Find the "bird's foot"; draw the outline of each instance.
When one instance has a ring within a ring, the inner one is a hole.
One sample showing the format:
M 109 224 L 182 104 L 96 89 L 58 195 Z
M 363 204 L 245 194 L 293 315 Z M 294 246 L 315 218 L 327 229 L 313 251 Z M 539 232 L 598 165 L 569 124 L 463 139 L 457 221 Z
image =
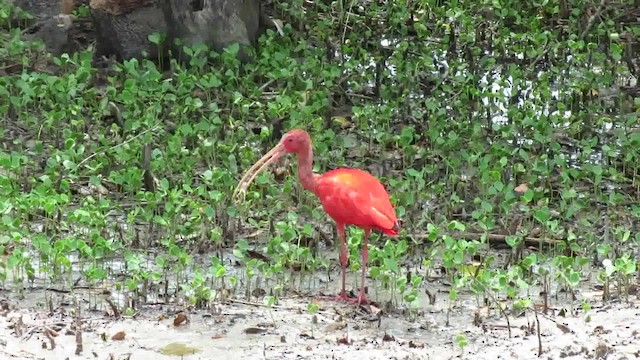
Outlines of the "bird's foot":
M 336 301 L 349 301 L 349 296 L 346 291 L 343 290 L 339 292 L 341 293 L 333 297 L 333 300 Z
M 340 301 L 349 302 L 352 298 L 348 296 L 345 290 L 343 288 L 339 294 L 334 296 L 332 299 L 335 301 L 342 302 Z
M 366 297 L 363 291 L 360 291 L 359 296 L 357 297 L 355 302 L 359 305 L 363 304 L 366 305 L 370 304 L 370 302 Z
M 344 292 L 342 292 L 334 297 L 334 301 L 342 301 L 360 305 L 361 304 L 367 304 L 371 303 L 369 301 L 363 293 L 360 293 L 358 297 L 350 297 Z
M 340 302 L 341 301 L 348 302 L 354 298 L 351 298 L 343 292 L 333 297 L 333 300 L 336 301 Z

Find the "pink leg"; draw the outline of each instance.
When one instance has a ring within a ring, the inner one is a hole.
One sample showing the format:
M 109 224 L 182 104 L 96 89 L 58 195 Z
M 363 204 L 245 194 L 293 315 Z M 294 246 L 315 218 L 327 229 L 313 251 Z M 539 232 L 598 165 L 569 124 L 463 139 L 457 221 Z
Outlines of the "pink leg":
M 362 263 L 361 286 L 359 294 L 357 301 L 358 304 L 365 303 L 363 304 L 367 304 L 370 302 L 366 299 L 365 292 L 365 278 L 368 260 L 368 239 L 370 232 L 369 228 L 365 230 L 363 241 L 362 258 Z
M 346 293 L 346 270 L 348 258 L 348 253 L 346 244 L 345 225 L 341 223 L 336 224 L 338 234 L 340 238 L 341 244 L 341 249 L 340 258 L 342 269 L 342 282 L 341 291 L 335 300 L 341 300 L 346 301 L 349 299 Z

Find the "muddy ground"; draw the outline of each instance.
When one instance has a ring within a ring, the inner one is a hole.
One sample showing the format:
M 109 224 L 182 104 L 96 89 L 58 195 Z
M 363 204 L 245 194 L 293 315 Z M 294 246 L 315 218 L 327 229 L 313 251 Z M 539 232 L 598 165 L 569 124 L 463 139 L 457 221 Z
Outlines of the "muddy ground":
M 109 306 L 95 290 L 75 291 L 82 304 L 82 353 L 75 356 L 76 342 L 72 296 L 68 293 L 40 290 L 26 290 L 23 295 L 7 290 L 0 292 L 3 310 L 0 322 L 0 357 L 10 359 L 343 359 L 538 359 L 539 343 L 542 347 L 541 359 L 640 359 L 640 301 L 638 295 L 632 295 L 629 303 L 614 300 L 603 306 L 600 292 L 591 290 L 587 283 L 583 291 L 577 294 L 577 304 L 583 299 L 593 304 L 587 315 L 577 306 L 573 316 L 561 312 L 569 309 L 567 300 L 562 296 L 550 299 L 551 311 L 538 317 L 541 331 L 538 339 L 534 313 L 530 312 L 519 317 L 510 317 L 511 337 L 505 319 L 494 311 L 487 314 L 485 307 L 478 312 L 476 296 L 464 293 L 448 315 L 448 288 L 435 282 L 427 285 L 430 292 L 436 294 L 436 303 L 430 306 L 427 295 L 420 299 L 421 307 L 412 312 L 384 309 L 384 291 L 371 296 L 381 308 L 338 303 L 316 293 L 284 297 L 271 309 L 261 303 L 232 299 L 216 302 L 205 310 L 193 310 L 177 304 L 140 306 L 134 316 L 114 318 Z M 312 300 L 320 306 L 316 315 L 307 312 L 307 305 Z M 457 345 L 457 335 L 464 335 L 469 343 L 462 349 Z M 188 319 L 176 327 L 174 322 L 182 310 Z M 327 294 L 335 290 L 336 282 L 328 283 Z M 480 314 L 481 323 L 474 324 L 475 313 Z M 113 339 L 123 335 L 123 340 Z

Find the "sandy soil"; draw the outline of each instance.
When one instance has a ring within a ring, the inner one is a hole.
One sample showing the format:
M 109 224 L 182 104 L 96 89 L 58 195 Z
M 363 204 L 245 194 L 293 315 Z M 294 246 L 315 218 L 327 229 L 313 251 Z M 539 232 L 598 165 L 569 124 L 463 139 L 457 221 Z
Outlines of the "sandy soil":
M 52 316 L 43 307 L 44 292 L 35 290 L 19 301 L 13 293 L 2 292 L 4 310 L 0 325 L 0 355 L 9 359 L 320 359 L 537 359 L 539 347 L 535 318 L 532 312 L 520 317 L 510 318 L 511 339 L 504 318 L 481 311 L 483 321 L 480 326 L 473 325 L 475 302 L 469 297 L 457 303 L 450 314 L 447 327 L 447 296 L 441 292 L 435 305 L 425 305 L 415 315 L 375 312 L 379 310 L 317 299 L 321 311 L 313 315 L 307 311 L 308 297 L 281 299 L 275 309 L 241 302 L 220 303 L 206 311 L 186 311 L 188 320 L 178 327 L 173 324 L 178 309 L 172 306 L 147 306 L 134 317 L 117 320 L 105 315 L 105 311 L 83 312 L 82 355 L 75 355 L 76 339 L 73 330 L 73 316 L 69 315 L 73 307 L 68 295 L 54 294 L 54 301 L 61 304 Z M 631 304 L 616 302 L 603 306 L 598 300 L 598 293 L 582 293 L 594 305 L 590 312 L 561 317 L 557 312 L 539 316 L 542 359 L 640 359 L 640 302 L 635 295 Z M 165 355 L 168 347 L 188 346 L 183 355 Z M 45 326 L 57 331 L 54 349 L 45 333 Z M 462 349 L 456 344 L 457 335 L 464 335 L 469 343 Z M 113 340 L 112 336 L 122 331 L 125 335 L 123 340 Z

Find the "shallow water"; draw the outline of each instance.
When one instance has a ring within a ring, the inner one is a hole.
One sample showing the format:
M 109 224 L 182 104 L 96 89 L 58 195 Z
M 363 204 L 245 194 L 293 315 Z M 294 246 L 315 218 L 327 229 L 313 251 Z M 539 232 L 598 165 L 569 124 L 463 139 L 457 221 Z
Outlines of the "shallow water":
M 321 294 L 331 295 L 337 293 L 339 287 L 338 272 L 332 272 L 330 282 L 321 271 L 314 275 L 314 281 L 302 281 L 314 286 L 287 292 L 272 309 L 262 305 L 262 299 L 244 299 L 240 290 L 226 301 L 217 301 L 204 310 L 193 310 L 186 304 L 138 305 L 134 316 L 118 320 L 106 315 L 109 307 L 96 289 L 79 289 L 75 291 L 82 304 L 83 334 L 83 353 L 79 356 L 74 355 L 77 340 L 71 331 L 74 322 L 72 294 L 38 290 L 24 290 L 23 297 L 15 291 L 2 291 L 0 297 L 6 298 L 11 309 L 2 319 L 0 326 L 0 343 L 7 345 L 0 350 L 6 358 L 23 359 L 110 359 L 111 354 L 116 359 L 324 359 L 328 358 L 341 359 L 363 358 L 374 359 L 448 359 L 460 357 L 478 359 L 537 359 L 538 339 L 535 333 L 527 330 L 536 324 L 532 311 L 525 316 L 510 316 L 512 338 L 508 337 L 505 320 L 493 308 L 490 314 L 480 309 L 482 326 L 473 325 L 474 314 L 478 309 L 476 296 L 467 292 L 461 293 L 458 301 L 449 304 L 448 287 L 443 279 L 433 278 L 425 282 L 419 293 L 419 306 L 411 311 L 394 309 L 386 310 L 385 304 L 390 295 L 367 278 L 371 298 L 383 309 L 363 307 L 336 302 Z M 576 305 L 582 300 L 589 301 L 594 308 L 586 315 L 580 311 L 565 317 L 559 315 L 559 309 L 570 309 L 566 296 L 550 297 L 551 313 L 539 317 L 544 358 L 584 359 L 608 349 L 609 359 L 640 358 L 640 312 L 638 294 L 630 297 L 637 305 L 617 302 L 604 306 L 601 302 L 601 292 L 591 290 L 591 282 L 587 279 L 578 293 Z M 164 355 L 162 348 L 177 344 L 197 349 L 194 354 Z M 58 332 L 53 350 L 44 332 L 45 324 Z M 179 326 L 172 324 L 176 315 L 181 310 L 188 316 L 188 322 Z M 349 272 L 348 288 L 354 288 L 360 272 Z M 456 344 L 457 335 L 464 335 L 469 343 L 462 349 Z M 318 304 L 319 312 L 313 315 L 306 310 L 310 301 Z M 430 306 L 424 288 L 436 294 L 436 303 Z M 122 330 L 125 334 L 124 340 L 111 340 L 112 336 Z M 194 263 L 209 259 L 206 255 L 194 258 Z M 330 252 L 332 264 L 337 263 L 337 254 Z M 24 325 L 15 325 L 20 316 Z M 534 303 L 542 303 L 541 298 L 534 298 Z

